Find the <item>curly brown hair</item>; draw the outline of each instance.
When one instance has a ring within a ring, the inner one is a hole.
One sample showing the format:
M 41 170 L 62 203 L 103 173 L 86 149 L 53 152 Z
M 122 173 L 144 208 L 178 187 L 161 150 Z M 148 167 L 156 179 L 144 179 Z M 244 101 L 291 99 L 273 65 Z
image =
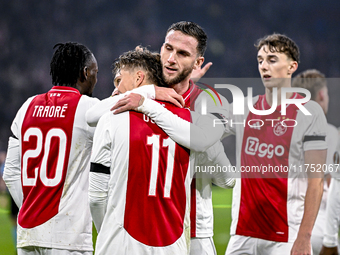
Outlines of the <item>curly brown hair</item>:
M 160 55 L 161 54 L 149 51 L 146 47 L 138 46 L 135 49 L 124 53 L 120 55 L 118 59 L 116 59 L 112 66 L 114 66 L 112 72 L 114 76 L 120 69 L 125 68 L 132 70 L 132 69 L 139 68 L 143 69 L 146 73 L 147 79 L 154 84 L 160 86 L 167 87 L 162 78 L 162 67 L 160 59 Z
M 269 49 L 270 52 L 277 52 L 286 54 L 289 58 L 299 63 L 300 59 L 300 54 L 299 49 L 296 43 L 290 38 L 285 35 L 274 33 L 275 34 L 268 35 L 262 38 L 260 38 L 255 46 L 256 47 L 258 51 L 263 47 L 261 46 L 267 45 Z

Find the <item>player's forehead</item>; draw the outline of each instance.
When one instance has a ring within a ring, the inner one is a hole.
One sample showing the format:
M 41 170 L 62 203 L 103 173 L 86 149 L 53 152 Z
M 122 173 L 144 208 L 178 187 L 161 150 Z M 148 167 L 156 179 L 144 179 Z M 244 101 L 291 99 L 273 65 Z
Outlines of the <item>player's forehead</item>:
M 257 54 L 257 57 L 258 59 L 273 58 L 287 59 L 288 57 L 285 53 L 281 52 L 279 52 L 273 48 L 269 48 L 268 45 L 263 45 L 260 49 Z
M 115 80 L 121 76 L 121 69 L 119 69 L 115 72 L 114 79 Z
M 197 54 L 197 50 L 198 42 L 196 38 L 192 36 L 185 34 L 180 31 L 176 31 L 172 30 L 170 31 L 169 31 L 165 38 L 164 44 L 172 47 L 177 50 L 184 50 L 189 52 L 193 54 Z
M 124 77 L 128 77 L 132 76 L 132 74 L 131 70 L 127 67 L 123 67 L 125 66 L 121 67 L 122 68 L 118 69 L 115 75 L 115 79 Z

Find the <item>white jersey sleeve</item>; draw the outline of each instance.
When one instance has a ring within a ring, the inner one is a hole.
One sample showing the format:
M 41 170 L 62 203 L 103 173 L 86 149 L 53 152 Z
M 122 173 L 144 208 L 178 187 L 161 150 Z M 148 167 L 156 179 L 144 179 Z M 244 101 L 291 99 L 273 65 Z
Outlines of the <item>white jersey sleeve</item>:
M 102 172 L 94 171 L 95 164 L 106 167 L 109 170 L 111 165 L 111 154 L 110 147 L 111 149 L 112 138 L 110 134 L 110 130 L 106 128 L 105 122 L 109 121 L 109 114 L 104 114 L 99 120 L 94 136 L 94 141 L 92 151 L 91 162 L 91 167 L 89 183 L 89 197 L 91 214 L 95 225 L 99 234 L 101 227 L 102 223 L 106 210 L 108 195 L 108 185 L 110 177 L 109 171 L 100 171 Z
M 327 151 L 327 155 L 326 164 L 323 170 L 325 175 L 324 180 L 323 191 L 322 198 L 318 214 L 313 228 L 311 240 L 314 255 L 319 253 L 321 249 L 326 226 L 328 225 L 327 220 L 333 227 L 333 222 L 338 220 L 332 216 L 338 217 L 337 215 L 329 216 L 326 215 L 327 211 L 327 201 L 329 190 L 329 186 L 328 182 L 332 172 L 336 169 L 336 162 L 333 160 L 336 159 L 336 152 L 338 132 L 335 126 L 328 123 L 327 128 L 326 142 L 328 147 Z M 336 206 L 336 202 L 330 201 L 329 207 Z M 327 232 L 331 233 L 331 229 Z M 326 240 L 326 244 L 330 242 Z M 331 208 L 330 211 L 334 211 Z M 327 234 L 328 237 L 331 234 Z
M 3 178 L 14 201 L 18 207 L 19 208 L 20 208 L 22 203 L 23 197 L 21 185 L 21 181 L 20 156 L 19 139 L 12 137 L 9 138 L 7 154 L 6 156 L 5 167 Z
M 3 178 L 6 184 L 13 199 L 18 207 L 22 206 L 22 201 L 23 197 L 21 183 L 21 174 L 20 151 L 20 146 L 19 141 L 20 133 L 20 128 L 25 115 L 25 113 L 30 103 L 34 97 L 31 97 L 25 102 L 17 113 L 15 118 L 11 126 L 11 130 L 14 137 L 10 137 L 9 139 L 5 165 Z
M 337 137 L 337 139 L 333 139 L 335 138 L 333 137 L 330 138 L 337 141 L 337 144 L 336 149 L 333 155 L 333 164 L 334 168 L 330 171 L 332 178 L 335 178 L 340 179 L 340 165 L 339 167 L 340 161 L 340 128 L 337 129 L 338 133 L 336 137 Z
M 300 110 L 297 119 L 298 122 L 301 118 L 305 121 L 301 121 L 302 125 L 298 130 L 304 130 L 303 137 L 304 135 L 303 144 L 303 151 L 314 150 L 318 150 L 327 149 L 327 144 L 325 139 L 318 139 L 326 136 L 327 128 L 327 123 L 326 118 L 324 114 L 320 105 L 313 101 L 310 101 L 304 105 L 311 112 L 312 116 L 311 118 L 304 117 Z
M 146 99 L 143 104 L 137 109 L 147 115 L 160 127 L 176 142 L 187 148 L 191 149 L 195 151 L 204 151 L 211 146 L 220 139 L 223 133 L 224 129 L 223 125 L 218 125 L 214 126 L 214 116 L 210 115 L 200 115 L 194 112 L 191 112 L 192 120 L 193 124 L 180 118 L 169 111 L 156 102 L 155 101 Z
M 90 172 L 89 179 L 89 199 L 91 215 L 97 231 L 99 233 L 101 228 L 102 222 L 106 211 L 107 203 L 108 190 L 108 186 L 110 175 L 102 173 L 92 172 Z
M 111 108 L 116 104 L 119 99 L 123 97 L 122 94 L 120 95 L 113 96 L 102 100 L 89 109 L 86 113 L 86 121 L 89 126 L 94 127 L 96 126 L 101 116 L 110 111 Z
M 327 132 L 326 141 L 328 146 L 326 163 L 329 165 L 334 164 L 336 164 L 337 154 L 336 154 L 339 137 L 338 131 L 336 127 L 328 123 L 327 128 Z M 327 173 L 331 173 L 331 169 L 326 169 L 329 170 Z M 335 165 L 334 168 L 336 167 Z
M 334 247 L 338 245 L 338 235 L 340 220 L 339 214 L 340 208 L 340 190 L 339 165 L 340 137 L 338 131 L 334 126 L 328 125 L 329 131 L 327 134 L 327 141 L 329 141 L 329 147 L 330 153 L 327 153 L 327 164 L 333 164 L 333 168 L 329 171 L 332 177 L 330 186 L 328 192 L 326 210 L 325 224 L 324 230 L 323 245 L 327 247 Z M 337 143 L 335 151 L 332 150 L 334 141 L 338 142 Z
M 110 110 L 118 101 L 119 100 L 125 96 L 131 93 L 136 93 L 141 95 L 145 97 L 146 98 L 154 99 L 155 97 L 155 92 L 154 85 L 146 85 L 139 87 L 131 91 L 127 91 L 126 93 L 114 96 L 112 96 L 102 100 L 87 111 L 86 116 L 86 120 L 89 126 L 96 126 L 101 116 L 110 111 Z

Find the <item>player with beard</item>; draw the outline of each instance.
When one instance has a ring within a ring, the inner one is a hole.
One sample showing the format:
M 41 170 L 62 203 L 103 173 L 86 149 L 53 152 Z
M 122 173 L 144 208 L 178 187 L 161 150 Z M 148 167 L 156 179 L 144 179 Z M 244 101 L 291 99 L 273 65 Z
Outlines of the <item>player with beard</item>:
M 190 78 L 192 72 L 201 72 L 200 76 L 205 72 L 210 65 L 206 65 L 202 70 L 201 67 L 204 61 L 204 55 L 206 47 L 207 36 L 201 27 L 192 22 L 183 21 L 171 25 L 167 31 L 164 43 L 161 49 L 161 57 L 163 78 L 166 84 L 173 89 L 168 89 L 151 86 L 155 91 L 153 94 L 148 92 L 148 97 L 155 98 L 159 100 L 172 102 L 178 105 L 178 101 L 184 101 L 184 105 L 192 110 L 200 108 L 203 100 L 206 100 L 209 106 L 216 105 L 207 93 L 200 93 L 203 91 L 196 86 Z M 215 247 L 212 239 L 213 233 L 213 212 L 211 196 L 212 179 L 197 175 L 192 184 L 191 198 L 191 254 L 216 254 Z M 112 98 L 109 98 L 90 109 L 87 114 L 88 124 L 95 125 L 102 114 L 113 106 L 116 100 Z M 214 179 L 215 184 L 225 188 L 233 187 L 233 183 L 229 182 L 228 176 L 226 173 L 223 178 L 218 178 Z M 121 104 L 130 101 L 130 96 L 134 97 L 132 93 L 121 99 Z M 224 107 L 228 107 L 228 103 L 226 99 L 221 96 L 221 102 Z M 186 139 L 190 138 L 190 132 L 183 132 L 182 134 Z M 215 136 L 215 132 L 210 124 L 207 129 L 213 130 L 212 135 Z M 173 98 L 174 92 L 179 93 L 180 97 Z M 205 147 L 208 148 L 217 141 L 219 137 L 213 142 Z M 212 140 L 208 135 L 205 139 L 202 135 L 201 139 Z M 224 127 L 220 127 L 222 133 Z M 212 106 L 207 109 L 213 109 Z
M 156 125 L 141 114 L 132 111 L 117 115 L 107 111 L 100 119 L 95 131 L 91 162 L 90 183 L 89 194 L 91 211 L 95 225 L 99 233 L 96 245 L 96 253 L 101 254 L 188 254 L 190 229 L 189 219 L 190 213 L 190 186 L 192 175 L 189 171 L 192 167 L 193 160 L 202 164 L 209 162 L 209 164 L 230 165 L 223 149 L 223 145 L 219 142 L 205 153 L 195 154 L 176 144 Z M 159 54 L 152 53 L 145 49 L 126 52 L 114 63 L 115 84 L 119 92 L 123 93 L 134 88 L 141 88 L 150 84 L 161 84 L 161 64 L 159 60 Z M 180 108 L 165 102 L 161 103 L 181 118 L 191 119 L 195 124 L 196 116 L 187 109 Z M 233 185 L 234 179 L 225 180 L 217 178 L 215 182 Z
M 245 115 L 232 115 L 233 105 L 222 114 L 234 123 L 248 122 L 255 119 L 262 123 L 257 126 L 251 125 L 227 125 L 225 134 L 236 134 L 237 169 L 241 172 L 241 178 L 237 179 L 233 194 L 233 201 L 231 235 L 226 254 L 311 254 L 311 234 L 320 204 L 323 188 L 323 173 L 313 171 L 313 167 L 323 167 L 326 162 L 327 145 L 325 141 L 327 124 L 324 113 L 319 105 L 313 101 L 309 101 L 291 90 L 291 77 L 298 67 L 299 57 L 299 50 L 294 41 L 284 35 L 278 34 L 272 34 L 260 39 L 257 45 L 258 68 L 265 90 L 265 94 L 253 98 L 253 109 L 271 112 L 266 115 L 255 114 L 248 109 L 247 102 L 244 106 Z M 118 106 L 124 109 L 137 109 L 150 117 L 177 142 L 189 148 L 197 150 L 204 150 L 205 140 L 201 138 L 208 134 L 196 135 L 186 139 L 182 134 L 187 127 L 183 121 L 157 105 L 154 101 L 146 99 L 143 104 L 139 107 L 140 95 L 129 95 L 125 101 L 118 102 Z M 290 171 L 268 172 L 253 172 L 241 171 L 249 167 L 261 169 L 262 166 L 273 167 L 284 167 Z M 297 100 L 300 104 L 289 104 L 286 108 L 287 112 L 283 115 L 281 107 L 281 93 L 286 93 L 287 98 Z M 189 131 L 195 132 L 199 129 L 192 124 Z M 284 125 L 285 121 L 297 123 L 297 125 Z M 311 114 L 307 115 L 301 110 L 306 110 Z M 202 141 L 197 145 L 193 140 Z M 134 101 L 130 100 L 135 97 Z

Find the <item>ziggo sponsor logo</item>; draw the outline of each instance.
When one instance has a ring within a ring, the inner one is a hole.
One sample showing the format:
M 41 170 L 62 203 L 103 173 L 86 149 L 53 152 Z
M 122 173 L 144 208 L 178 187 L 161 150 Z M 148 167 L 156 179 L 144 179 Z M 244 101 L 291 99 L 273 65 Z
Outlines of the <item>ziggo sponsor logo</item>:
M 283 146 L 281 145 L 274 146 L 273 144 L 260 143 L 258 138 L 254 137 L 248 137 L 246 143 L 245 149 L 245 153 L 249 155 L 256 155 L 260 157 L 265 157 L 265 156 L 270 159 L 274 156 L 274 154 L 277 156 L 281 156 L 284 154 L 285 150 Z

